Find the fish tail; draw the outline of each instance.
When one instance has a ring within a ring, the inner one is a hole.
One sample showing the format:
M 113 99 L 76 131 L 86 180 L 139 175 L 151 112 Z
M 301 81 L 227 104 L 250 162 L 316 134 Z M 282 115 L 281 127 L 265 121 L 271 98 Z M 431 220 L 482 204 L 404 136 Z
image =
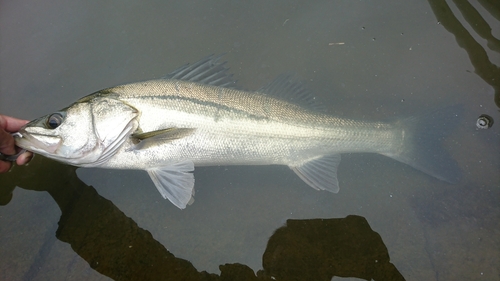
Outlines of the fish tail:
M 407 164 L 438 179 L 442 180 L 449 183 L 456 183 L 460 181 L 462 173 L 457 163 L 443 147 L 441 142 L 458 124 L 464 108 L 460 105 L 456 105 L 433 111 L 423 115 L 407 118 L 397 122 L 403 134 L 403 140 L 402 149 L 395 153 L 383 154 L 394 159 Z

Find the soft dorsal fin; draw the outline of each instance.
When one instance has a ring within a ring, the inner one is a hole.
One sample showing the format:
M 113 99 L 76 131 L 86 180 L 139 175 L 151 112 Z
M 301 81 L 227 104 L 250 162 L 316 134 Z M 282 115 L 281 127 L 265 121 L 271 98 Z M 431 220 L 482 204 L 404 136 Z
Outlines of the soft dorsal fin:
M 325 111 L 325 106 L 317 101 L 310 91 L 305 87 L 303 82 L 297 80 L 294 75 L 287 73 L 280 75 L 274 80 L 267 85 L 258 90 L 258 92 L 263 93 L 270 96 L 279 98 L 286 101 L 311 109 L 317 111 Z
M 289 166 L 302 180 L 315 189 L 320 190 L 326 190 L 336 194 L 339 190 L 339 186 L 337 176 L 337 169 L 340 162 L 341 158 L 340 154 L 335 154 L 333 155 L 323 156 L 323 157 L 312 160 L 300 165 L 291 165 Z
M 236 83 L 231 74 L 227 74 L 228 68 L 224 66 L 226 62 L 221 62 L 219 61 L 223 54 L 215 56 L 213 54 L 206 57 L 193 64 L 187 64 L 180 67 L 164 77 L 164 79 L 174 79 L 195 82 L 210 85 L 230 88 L 234 88 Z

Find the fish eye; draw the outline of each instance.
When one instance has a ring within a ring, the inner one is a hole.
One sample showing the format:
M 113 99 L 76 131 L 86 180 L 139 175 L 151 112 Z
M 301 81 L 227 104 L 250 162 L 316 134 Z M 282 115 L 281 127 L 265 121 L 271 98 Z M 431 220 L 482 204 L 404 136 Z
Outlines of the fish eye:
M 60 113 L 52 113 L 48 118 L 46 123 L 47 127 L 51 129 L 55 129 L 56 128 L 62 124 L 64 118 L 63 117 Z

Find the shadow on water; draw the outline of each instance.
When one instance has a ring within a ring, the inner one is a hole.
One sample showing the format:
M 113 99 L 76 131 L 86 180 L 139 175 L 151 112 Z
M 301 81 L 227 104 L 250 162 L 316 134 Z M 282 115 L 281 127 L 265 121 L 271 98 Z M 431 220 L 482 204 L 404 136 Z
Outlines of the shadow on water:
M 298 220 L 287 220 L 286 225 L 276 230 L 270 238 L 262 260 L 263 268 L 256 273 L 249 267 L 238 263 L 219 265 L 220 275 L 197 271 L 191 262 L 176 257 L 160 243 L 154 239 L 150 232 L 141 228 L 110 201 L 100 196 L 92 186 L 88 186 L 77 177 L 75 167 L 67 166 L 42 157 L 37 157 L 26 167 L 15 166 L 9 173 L 0 175 L 2 186 L 0 190 L 0 204 L 5 205 L 11 201 L 13 189 L 17 186 L 27 190 L 48 192 L 62 212 L 56 233 L 57 238 L 66 243 L 96 271 L 115 280 L 331 280 L 332 276 L 355 277 L 367 280 L 405 280 L 390 260 L 387 249 L 379 234 L 372 230 L 364 217 L 351 215 L 345 218 Z M 21 280 L 28 280 L 35 276 L 38 265 L 34 264 Z
M 428 0 L 429 3 L 437 19 L 448 31 L 454 35 L 458 45 L 466 51 L 475 69 L 475 73 L 495 89 L 495 96 L 494 100 L 497 106 L 500 107 L 500 68 L 491 62 L 486 51 L 474 38 L 453 13 L 450 7 L 445 0 Z M 492 35 L 492 29 L 488 23 L 474 7 L 466 0 L 454 0 L 455 5 L 468 23 L 479 36 L 487 41 L 488 48 L 492 51 L 500 53 L 500 40 L 496 38 Z M 480 0 L 479 3 L 495 18 L 500 22 L 500 2 L 492 0 Z

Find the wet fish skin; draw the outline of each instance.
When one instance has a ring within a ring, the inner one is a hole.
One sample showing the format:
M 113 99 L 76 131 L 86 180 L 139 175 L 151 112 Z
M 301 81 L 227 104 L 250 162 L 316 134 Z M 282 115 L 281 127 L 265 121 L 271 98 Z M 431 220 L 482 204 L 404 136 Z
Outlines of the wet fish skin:
M 394 129 L 394 125 L 377 122 L 361 122 L 337 118 L 305 110 L 295 105 L 260 94 L 182 81 L 168 80 L 154 80 L 143 83 L 120 86 L 109 90 L 125 103 L 130 104 L 141 113 L 138 127 L 145 132 L 157 131 L 163 128 L 194 128 L 193 134 L 167 143 L 169 147 L 157 145 L 146 151 L 135 151 L 132 139 L 112 158 L 102 167 L 146 169 L 153 166 L 164 165 L 166 160 L 176 163 L 189 158 L 198 166 L 223 165 L 243 165 L 247 164 L 264 165 L 274 164 L 299 165 L 324 155 L 347 152 L 377 152 L 381 153 L 393 151 L 397 145 L 401 143 L 401 133 Z M 164 155 L 158 159 L 153 155 Z M 156 93 L 149 89 L 157 89 Z
M 305 88 L 291 76 L 282 75 L 268 85 L 254 92 L 234 89 L 234 83 L 218 57 L 210 56 L 194 64 L 182 67 L 164 78 L 118 86 L 102 90 L 81 99 L 63 110 L 32 121 L 19 131 L 24 136 L 17 141 L 19 146 L 62 162 L 82 167 L 91 167 L 146 170 L 162 195 L 181 209 L 192 203 L 194 192 L 193 166 L 231 165 L 287 165 L 310 186 L 316 189 L 338 192 L 337 168 L 341 153 L 361 152 L 378 153 L 408 164 L 439 179 L 452 182 L 460 178 L 460 169 L 441 147 L 439 141 L 452 126 L 445 126 L 457 123 L 458 107 L 452 107 L 421 116 L 408 118 L 393 122 L 381 122 L 361 121 L 334 117 L 316 110 L 319 106 Z M 296 102 L 287 101 L 291 96 Z

